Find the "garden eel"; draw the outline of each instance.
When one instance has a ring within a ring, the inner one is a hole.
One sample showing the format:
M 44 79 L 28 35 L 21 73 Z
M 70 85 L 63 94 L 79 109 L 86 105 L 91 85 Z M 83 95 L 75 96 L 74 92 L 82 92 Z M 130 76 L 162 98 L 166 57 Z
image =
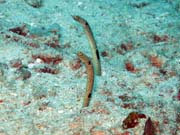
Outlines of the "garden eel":
M 92 56 L 92 60 L 95 74 L 99 76 L 101 75 L 101 68 L 100 61 L 99 52 L 97 48 L 95 40 L 91 29 L 87 21 L 79 16 L 72 16 L 74 20 L 78 22 L 83 26 L 84 30 L 89 42 L 91 50 Z
M 94 80 L 94 71 L 93 66 L 90 59 L 87 57 L 89 56 L 87 56 L 81 52 L 78 52 L 77 55 L 81 61 L 85 64 L 87 72 L 87 76 L 88 80 L 87 78 L 86 90 L 83 103 L 83 107 L 87 107 L 89 104 L 93 88 Z

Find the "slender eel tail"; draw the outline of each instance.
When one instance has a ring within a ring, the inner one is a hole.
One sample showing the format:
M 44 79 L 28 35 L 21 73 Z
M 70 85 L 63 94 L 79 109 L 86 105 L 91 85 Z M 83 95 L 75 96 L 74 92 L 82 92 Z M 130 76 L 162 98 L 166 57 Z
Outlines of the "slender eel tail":
M 100 76 L 101 74 L 101 69 L 100 60 L 99 51 L 98 51 L 96 43 L 91 29 L 87 21 L 79 16 L 72 16 L 74 20 L 75 20 L 81 24 L 83 26 L 84 30 L 89 42 L 92 54 L 92 59 L 94 70 L 96 75 Z
M 83 107 L 87 107 L 89 104 L 93 88 L 94 82 L 94 74 L 93 65 L 91 63 L 90 59 L 84 54 L 82 52 L 78 52 L 77 55 L 81 61 L 85 64 L 87 72 L 87 76 L 88 80 L 87 78 L 86 92 L 84 98 Z

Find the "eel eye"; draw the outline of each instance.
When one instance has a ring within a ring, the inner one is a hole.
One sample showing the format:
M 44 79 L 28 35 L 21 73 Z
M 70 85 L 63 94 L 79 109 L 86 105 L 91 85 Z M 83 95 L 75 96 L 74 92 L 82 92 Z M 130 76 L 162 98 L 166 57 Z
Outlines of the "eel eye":
M 78 55 L 81 56 L 84 54 L 82 52 L 78 52 Z

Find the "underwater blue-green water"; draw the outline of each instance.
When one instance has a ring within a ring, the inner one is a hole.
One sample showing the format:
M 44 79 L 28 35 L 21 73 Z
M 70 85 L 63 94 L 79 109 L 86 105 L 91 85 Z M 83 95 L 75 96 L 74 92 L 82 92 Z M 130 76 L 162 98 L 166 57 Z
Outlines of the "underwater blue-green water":
M 180 0 L 70 0 L 0 0 L 0 135 L 111 135 L 180 135 L 180 37 Z M 87 91 L 92 91 L 87 95 L 89 103 L 88 107 L 83 106 Z M 97 75 L 96 70 L 98 61 L 101 67 L 101 76 Z M 77 16 L 84 19 L 86 23 L 79 22 L 72 17 Z M 78 52 L 87 55 L 87 59 L 79 59 Z

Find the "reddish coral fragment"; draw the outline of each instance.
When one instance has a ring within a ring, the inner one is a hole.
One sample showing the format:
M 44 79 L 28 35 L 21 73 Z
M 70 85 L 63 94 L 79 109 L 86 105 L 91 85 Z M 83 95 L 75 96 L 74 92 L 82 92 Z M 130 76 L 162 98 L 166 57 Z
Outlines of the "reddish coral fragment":
M 124 129 L 133 128 L 138 125 L 139 121 L 138 123 L 138 113 L 136 112 L 131 112 L 123 122 L 123 125 L 122 126 Z
M 121 107 L 126 109 L 135 108 L 135 104 L 131 103 L 125 103 L 121 105 Z
M 23 62 L 19 59 L 14 59 L 16 60 L 12 60 L 10 61 L 11 67 L 19 69 L 23 66 L 22 63 Z
M 103 51 L 102 53 L 101 51 L 101 56 L 103 57 L 107 57 L 109 55 L 107 51 Z
M 0 98 L 0 103 L 3 103 L 5 101 L 1 99 Z
M 70 65 L 71 69 L 75 71 L 76 70 L 80 68 L 81 66 L 81 61 L 78 59 L 74 61 L 76 62 L 74 63 L 71 62 Z
M 20 38 L 18 37 L 13 36 L 12 40 L 16 42 L 20 41 Z
M 133 44 L 130 42 L 126 44 L 124 43 L 121 44 L 121 48 L 125 50 L 126 51 L 128 51 L 133 49 Z
M 168 36 L 166 35 L 161 36 L 155 35 L 153 37 L 153 42 L 155 42 L 155 43 L 168 41 Z
M 131 62 L 127 62 L 126 64 L 125 62 L 125 68 L 128 69 L 126 70 L 131 72 L 134 73 L 138 70 L 137 69 L 136 70 L 134 66 Z
M 17 33 L 17 34 L 22 36 L 26 36 L 28 32 L 28 30 L 27 30 L 25 25 L 21 26 L 9 29 L 9 31 L 14 32 L 12 33 Z
M 152 65 L 158 68 L 162 67 L 163 62 L 162 61 L 159 57 L 155 56 L 150 56 L 149 59 Z
M 123 54 L 125 52 L 133 49 L 133 45 L 132 42 L 127 42 L 129 43 L 123 43 L 118 46 L 119 47 L 112 49 L 114 50 L 119 54 Z
M 62 61 L 62 57 L 58 56 L 60 55 L 55 56 L 47 55 L 40 54 L 38 55 L 32 55 L 32 58 L 35 59 L 39 58 L 40 59 L 45 63 L 50 64 L 50 63 L 54 64 L 58 64 Z
M 35 71 L 39 72 L 53 74 L 58 74 L 59 72 L 59 70 L 58 69 L 54 69 L 46 67 L 42 68 L 41 68 Z
M 138 118 L 146 118 L 146 115 L 144 114 L 138 114 Z
M 122 127 L 125 129 L 132 128 L 136 127 L 139 123 L 139 120 L 137 119 L 141 118 L 145 118 L 146 116 L 143 114 L 139 114 L 136 112 L 131 112 L 127 117 L 124 121 L 123 119 L 123 122 Z
M 180 100 L 180 90 L 179 90 L 176 97 L 179 102 Z
M 132 97 L 131 97 L 126 94 L 122 95 L 121 95 L 117 98 L 119 98 L 123 101 L 128 101 L 132 99 Z
M 144 132 L 143 135 L 155 135 L 155 128 L 152 121 L 151 122 L 151 118 L 149 117 L 145 124 Z

